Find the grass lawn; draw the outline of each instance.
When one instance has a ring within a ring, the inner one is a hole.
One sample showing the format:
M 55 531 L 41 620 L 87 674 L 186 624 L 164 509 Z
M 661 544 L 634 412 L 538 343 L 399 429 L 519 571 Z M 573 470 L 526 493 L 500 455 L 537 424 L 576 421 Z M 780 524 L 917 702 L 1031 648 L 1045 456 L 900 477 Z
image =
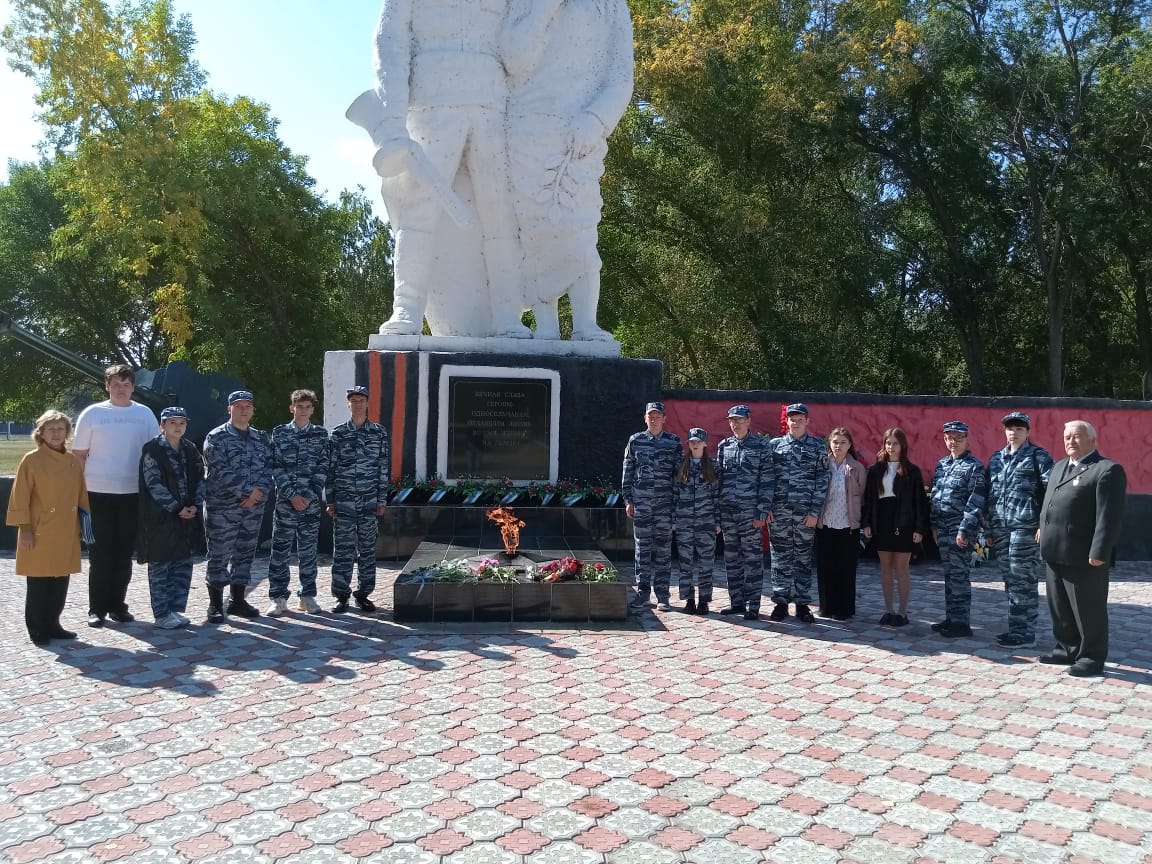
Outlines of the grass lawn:
M 22 456 L 35 447 L 30 437 L 25 435 L 6 440 L 0 436 L 0 476 L 11 476 L 15 474 L 17 467 Z

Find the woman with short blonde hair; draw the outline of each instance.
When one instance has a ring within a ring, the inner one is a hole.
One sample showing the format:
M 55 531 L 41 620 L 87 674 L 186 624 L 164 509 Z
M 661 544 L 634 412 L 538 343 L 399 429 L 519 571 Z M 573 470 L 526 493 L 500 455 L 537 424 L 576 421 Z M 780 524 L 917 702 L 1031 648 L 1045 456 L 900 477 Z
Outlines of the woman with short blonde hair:
M 81 462 L 65 448 L 73 428 L 70 418 L 58 410 L 48 410 L 37 419 L 32 435 L 37 448 L 26 454 L 20 462 L 10 496 L 6 518 L 7 524 L 18 528 L 16 574 L 27 577 L 25 620 L 30 640 L 37 645 L 45 645 L 54 639 L 74 639 L 76 634 L 63 628 L 59 619 L 65 605 L 71 573 L 79 572 L 81 567 L 79 510 L 89 507 Z

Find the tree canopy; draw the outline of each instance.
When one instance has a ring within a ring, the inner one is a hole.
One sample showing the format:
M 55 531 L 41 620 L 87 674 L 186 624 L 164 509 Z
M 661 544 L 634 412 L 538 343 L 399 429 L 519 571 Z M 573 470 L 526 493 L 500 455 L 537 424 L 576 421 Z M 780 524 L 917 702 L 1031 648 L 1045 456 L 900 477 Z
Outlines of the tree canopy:
M 385 317 L 391 293 L 391 258 L 384 228 L 361 193 L 348 193 L 334 206 L 316 194 L 304 160 L 284 147 L 267 107 L 243 97 L 226 99 L 204 88 L 205 77 L 193 59 L 195 38 L 187 17 L 175 17 L 167 0 L 111 8 L 101 0 L 19 0 L 2 42 L 13 65 L 34 78 L 50 155 L 37 165 L 14 165 L 8 185 L 0 186 L 0 305 L 28 327 L 96 361 L 157 367 L 172 359 L 186 359 L 205 371 L 225 371 L 267 395 L 294 386 L 319 386 L 324 350 L 357 344 Z M 11 343 L 0 345 L 15 380 L 44 383 L 40 358 Z M 13 382 L 2 391 L 10 412 L 30 413 L 50 392 Z M 48 382 L 57 387 L 68 378 L 53 370 Z
M 890 392 L 1081 394 L 1139 397 L 1152 370 L 1147 285 L 1152 266 L 1149 206 L 1152 195 L 1152 54 L 1149 0 L 938 0 L 831 0 L 827 2 L 634 0 L 637 86 L 633 108 L 613 141 L 607 178 L 604 246 L 606 311 L 629 352 L 662 358 L 676 385 L 871 390 Z

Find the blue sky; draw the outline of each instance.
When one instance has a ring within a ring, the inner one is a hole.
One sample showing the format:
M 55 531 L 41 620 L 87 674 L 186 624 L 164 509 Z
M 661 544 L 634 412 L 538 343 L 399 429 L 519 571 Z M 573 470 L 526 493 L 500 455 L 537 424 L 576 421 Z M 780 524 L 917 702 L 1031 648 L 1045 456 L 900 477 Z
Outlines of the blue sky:
M 244 95 L 266 104 L 280 123 L 280 137 L 294 153 L 308 157 L 308 170 L 329 200 L 335 201 L 342 189 L 364 185 L 371 200 L 380 204 L 371 162 L 372 148 L 367 134 L 344 118 L 344 109 L 360 92 L 373 86 L 371 39 L 382 0 L 172 0 L 177 14 L 188 14 L 198 38 L 194 57 L 208 76 L 209 89 L 232 96 Z M 32 82 L 8 68 L 6 58 L 0 71 L 0 180 L 7 180 L 9 159 L 35 160 L 41 131 L 33 116 L 36 111 Z M 10 0 L 0 0 L 0 26 L 7 22 L 12 12 Z

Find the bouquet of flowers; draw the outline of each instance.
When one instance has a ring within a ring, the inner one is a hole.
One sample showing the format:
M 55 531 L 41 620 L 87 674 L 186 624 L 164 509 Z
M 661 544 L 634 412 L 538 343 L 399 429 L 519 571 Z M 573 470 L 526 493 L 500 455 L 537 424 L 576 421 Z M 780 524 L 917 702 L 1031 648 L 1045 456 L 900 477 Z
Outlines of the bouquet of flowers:
M 549 583 L 563 581 L 572 581 L 579 578 L 581 571 L 581 562 L 572 557 L 565 557 L 540 566 L 536 571 L 535 578 L 539 581 Z
M 476 570 L 477 581 L 504 583 L 514 583 L 520 581 L 514 568 L 507 566 L 502 566 L 497 559 L 484 558 Z
M 579 577 L 581 581 L 590 582 L 613 582 L 618 581 L 618 571 L 612 566 L 603 562 L 586 562 L 582 564 Z
M 450 561 L 444 561 L 416 571 L 423 579 L 444 582 L 452 582 L 461 583 L 469 581 L 474 575 L 467 559 L 461 558 Z

